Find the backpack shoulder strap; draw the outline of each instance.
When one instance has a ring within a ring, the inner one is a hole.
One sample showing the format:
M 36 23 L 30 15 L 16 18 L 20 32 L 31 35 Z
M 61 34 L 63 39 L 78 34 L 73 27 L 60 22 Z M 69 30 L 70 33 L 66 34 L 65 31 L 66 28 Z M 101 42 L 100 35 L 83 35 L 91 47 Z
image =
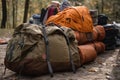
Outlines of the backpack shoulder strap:
M 70 63 L 74 74 L 75 72 L 76 74 L 76 71 L 74 63 L 72 58 L 72 54 L 70 50 L 70 42 L 68 36 L 63 32 L 65 38 L 66 39 L 69 51 Z M 60 27 L 59 28 L 63 31 L 64 31 L 64 29 Z
M 45 27 L 45 25 L 42 25 L 42 30 L 44 37 L 45 44 L 46 46 L 45 45 L 46 51 L 46 59 L 48 67 L 48 69 L 50 73 L 51 77 L 53 77 L 53 70 L 50 62 L 49 49 L 49 44 L 46 32 Z
M 64 33 L 64 29 L 60 27 L 62 26 L 58 25 L 57 25 L 53 23 L 51 23 L 48 25 L 55 26 L 56 26 L 60 28 L 63 32 L 63 34 L 67 42 L 68 47 L 69 51 L 70 63 L 72 67 L 73 72 L 76 73 L 75 66 L 72 58 L 72 54 L 70 50 L 70 42 L 68 36 Z

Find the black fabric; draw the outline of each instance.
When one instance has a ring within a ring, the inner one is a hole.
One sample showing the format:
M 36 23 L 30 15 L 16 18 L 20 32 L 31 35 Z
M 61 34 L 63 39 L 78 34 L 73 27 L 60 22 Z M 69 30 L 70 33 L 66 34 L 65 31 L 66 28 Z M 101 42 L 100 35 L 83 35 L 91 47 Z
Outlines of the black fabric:
M 33 20 L 30 19 L 29 22 L 31 24 L 35 23 L 33 21 Z
M 56 7 L 54 10 L 54 14 L 55 16 L 58 12 L 58 9 Z
M 43 8 L 41 9 L 41 13 L 40 22 L 42 23 L 45 16 L 47 10 Z
M 105 37 L 103 41 L 104 45 L 105 43 L 106 49 L 107 50 L 115 49 L 116 43 L 116 37 L 118 33 L 118 29 L 115 28 L 113 24 L 105 24 L 107 25 L 103 25 L 103 26 L 105 30 L 105 34 L 106 32 Z
M 114 38 L 112 39 L 105 39 L 103 42 L 108 45 L 112 45 L 116 44 L 116 39 Z
M 32 18 L 35 19 L 40 19 L 41 14 L 40 16 L 40 14 L 36 14 L 32 15 Z
M 106 34 L 106 36 L 117 36 L 118 32 L 118 29 L 111 29 L 109 30 L 105 30 Z
M 108 20 L 108 18 L 105 14 L 101 14 L 99 15 L 98 16 L 98 25 L 106 25 Z
M 112 46 L 108 46 L 107 45 L 106 50 L 111 50 L 115 49 L 116 45 L 110 45 Z
M 103 39 L 106 40 L 114 39 L 116 37 L 114 36 L 107 36 Z

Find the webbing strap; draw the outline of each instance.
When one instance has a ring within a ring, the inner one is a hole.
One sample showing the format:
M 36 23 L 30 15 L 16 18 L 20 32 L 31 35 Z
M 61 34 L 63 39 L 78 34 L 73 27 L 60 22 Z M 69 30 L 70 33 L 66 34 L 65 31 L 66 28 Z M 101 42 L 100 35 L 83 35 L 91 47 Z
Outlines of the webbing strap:
M 94 47 L 97 52 L 97 48 L 94 41 L 92 41 Z
M 50 62 L 49 49 L 49 42 L 46 34 L 45 25 L 42 25 L 42 31 L 44 36 L 44 40 L 46 45 L 45 44 L 46 52 L 46 59 L 48 67 L 48 69 L 50 73 L 51 77 L 53 77 L 53 70 Z
M 73 72 L 75 73 L 76 72 L 74 63 L 72 58 L 72 54 L 70 50 L 70 42 L 68 38 L 65 34 L 64 32 L 63 32 L 65 39 L 66 39 L 69 50 L 70 63 L 72 67 Z M 60 25 L 57 25 L 53 23 L 48 24 L 53 26 L 54 26 L 54 25 L 58 27 L 63 31 L 65 30 L 63 29 L 62 29 Z
M 6 52 L 6 58 L 10 61 L 11 61 L 13 53 L 14 47 L 15 49 L 15 44 L 12 42 L 9 49 L 11 50 L 8 52 Z
M 74 63 L 72 58 L 72 54 L 70 50 L 70 43 L 69 38 L 65 35 L 67 34 L 63 33 L 65 38 L 66 39 L 69 51 L 70 63 L 72 67 L 73 73 L 76 73 L 76 71 Z M 65 30 L 59 27 L 63 32 Z
M 100 36 L 100 33 L 98 29 L 96 28 L 95 29 L 97 32 L 98 34 L 97 41 Z
M 89 33 L 86 33 L 86 37 L 89 42 L 93 41 L 92 33 L 91 32 L 87 32 Z

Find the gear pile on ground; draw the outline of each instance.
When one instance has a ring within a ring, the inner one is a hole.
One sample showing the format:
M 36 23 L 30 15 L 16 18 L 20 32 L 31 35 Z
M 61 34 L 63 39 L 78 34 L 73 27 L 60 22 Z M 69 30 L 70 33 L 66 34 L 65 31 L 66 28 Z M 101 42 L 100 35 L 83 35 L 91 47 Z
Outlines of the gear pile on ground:
M 53 76 L 53 72 L 64 71 L 70 71 L 72 70 L 75 74 L 76 69 L 80 67 L 82 65 L 91 61 L 95 60 L 98 54 L 102 53 L 104 52 L 106 48 L 106 44 L 103 43 L 103 41 L 106 37 L 106 30 L 104 26 L 98 25 L 94 26 L 90 14 L 89 9 L 84 6 L 79 6 L 77 7 L 67 8 L 57 14 L 50 17 L 48 19 L 46 23 L 46 26 L 42 25 L 30 24 L 24 23 L 18 26 L 15 30 L 13 36 L 9 42 L 7 46 L 7 49 L 5 59 L 5 67 L 19 74 L 28 75 L 41 75 L 49 73 Z

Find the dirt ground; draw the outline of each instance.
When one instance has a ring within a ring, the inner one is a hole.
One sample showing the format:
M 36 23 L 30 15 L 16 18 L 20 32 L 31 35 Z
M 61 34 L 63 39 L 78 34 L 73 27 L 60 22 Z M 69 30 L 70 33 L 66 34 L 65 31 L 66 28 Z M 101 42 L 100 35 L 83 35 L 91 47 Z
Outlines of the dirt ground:
M 103 53 L 99 54 L 95 60 L 89 63 L 85 64 L 79 68 L 75 74 L 72 72 L 66 72 L 58 73 L 54 73 L 54 77 L 51 78 L 49 74 L 47 75 L 40 76 L 38 77 L 22 76 L 19 77 L 19 80 L 120 80 L 120 47 L 116 47 L 116 49 L 112 50 L 106 51 Z M 6 72 L 6 73 L 3 77 L 4 67 L 4 59 L 6 51 L 6 48 L 7 44 L 3 44 L 5 45 L 0 45 L 0 80 L 18 80 L 18 76 L 13 72 L 7 69 Z M 0 37 L 1 39 L 1 35 Z

